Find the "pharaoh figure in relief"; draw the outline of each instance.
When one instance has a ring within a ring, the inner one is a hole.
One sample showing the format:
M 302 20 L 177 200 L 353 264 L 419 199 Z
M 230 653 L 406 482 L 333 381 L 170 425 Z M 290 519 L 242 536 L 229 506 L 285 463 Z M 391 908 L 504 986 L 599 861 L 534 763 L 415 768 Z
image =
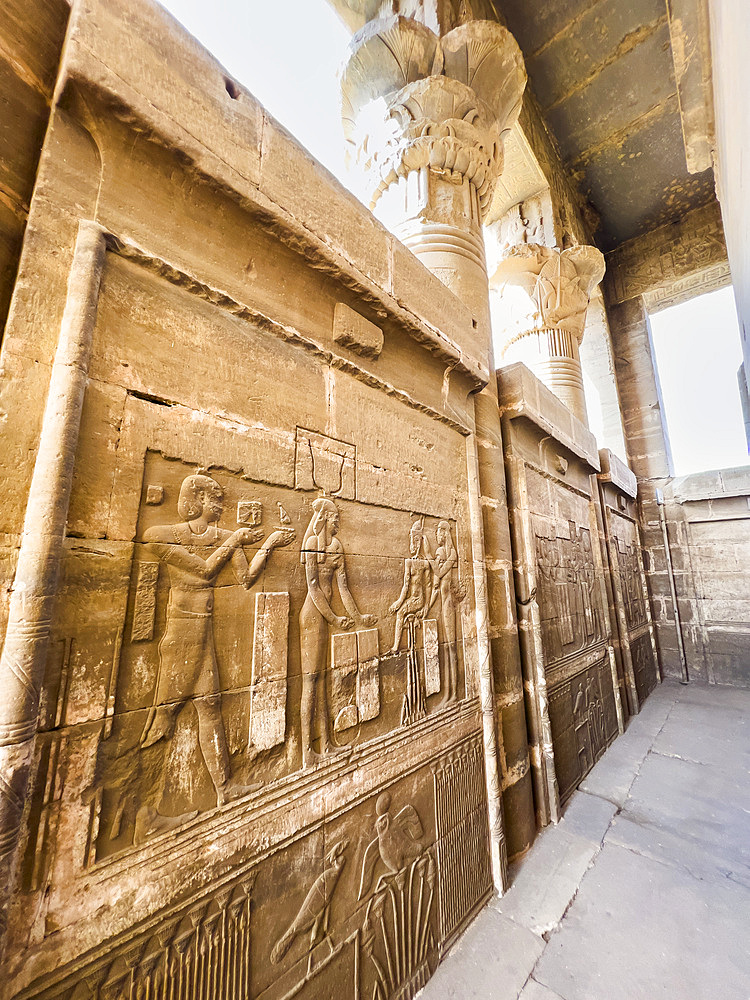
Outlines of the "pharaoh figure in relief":
M 153 704 L 143 732 L 142 746 L 146 748 L 172 735 L 178 714 L 190 699 L 194 704 L 198 719 L 198 737 L 203 757 L 216 791 L 218 805 L 247 793 L 251 788 L 231 779 L 220 703 L 221 697 L 213 634 L 214 583 L 221 570 L 230 560 L 238 583 L 249 589 L 260 574 L 273 548 L 290 543 L 295 534 L 291 528 L 282 528 L 270 534 L 249 565 L 242 547 L 260 541 L 263 529 L 243 527 L 231 532 L 218 526 L 224 508 L 223 489 L 213 478 L 199 474 L 187 477 L 182 484 L 178 501 L 179 523 L 152 527 L 145 532 L 144 540 L 168 570 L 170 586 L 164 634 L 159 643 L 159 671 Z
M 391 656 L 399 653 L 403 632 L 407 632 L 406 685 L 401 724 L 415 722 L 426 714 L 426 698 L 443 690 L 442 704 L 453 702 L 458 696 L 458 662 L 456 616 L 457 609 L 465 594 L 456 582 L 458 557 L 449 522 L 442 520 L 438 523 L 435 536 L 436 547 L 434 555 L 423 517 L 412 524 L 409 537 L 409 557 L 405 558 L 402 590 L 388 612 L 396 617 Z M 440 647 L 438 621 L 429 616 L 437 602 L 446 661 L 444 685 L 441 678 Z
M 356 624 L 364 630 L 377 624 L 377 616 L 361 614 L 350 592 L 346 573 L 344 548 L 337 537 L 339 529 L 339 513 L 334 501 L 322 496 L 313 502 L 313 514 L 304 537 L 301 553 L 301 561 L 305 568 L 307 593 L 299 618 L 302 680 L 301 715 L 303 767 L 308 767 L 320 760 L 332 750 L 329 721 L 329 709 L 326 688 L 326 667 L 332 629 L 350 631 Z M 331 606 L 334 579 L 347 615 L 337 616 Z M 314 750 L 317 729 L 320 751 Z
M 84 798 L 97 801 L 97 816 L 106 797 L 105 822 L 95 821 L 106 852 L 129 837 L 136 846 L 155 834 L 176 828 L 197 815 L 197 809 L 176 808 L 168 787 L 175 768 L 190 768 L 185 759 L 196 749 L 208 775 L 218 807 L 259 787 L 258 781 L 250 784 L 233 774 L 222 707 L 222 687 L 216 649 L 214 611 L 217 582 L 224 568 L 231 567 L 236 584 L 248 591 L 257 583 L 273 550 L 289 545 L 296 535 L 284 510 L 280 509 L 281 524 L 263 540 L 261 504 L 255 501 L 241 503 L 251 522 L 232 531 L 220 526 L 225 506 L 224 490 L 218 481 L 201 470 L 182 479 L 177 498 L 177 520 L 146 526 L 135 569 L 129 642 L 119 654 L 121 671 L 116 718 L 107 723 L 99 749 L 94 778 Z M 162 503 L 164 487 L 148 486 L 145 505 Z M 192 713 L 186 723 L 179 721 L 189 705 Z M 258 546 L 249 560 L 243 547 Z M 146 701 L 139 701 L 138 689 L 148 692 Z M 127 667 L 123 675 L 123 653 L 127 653 Z M 163 613 L 163 629 L 156 623 Z M 187 780 L 188 802 L 193 801 Z M 249 750 L 247 738 L 242 749 Z

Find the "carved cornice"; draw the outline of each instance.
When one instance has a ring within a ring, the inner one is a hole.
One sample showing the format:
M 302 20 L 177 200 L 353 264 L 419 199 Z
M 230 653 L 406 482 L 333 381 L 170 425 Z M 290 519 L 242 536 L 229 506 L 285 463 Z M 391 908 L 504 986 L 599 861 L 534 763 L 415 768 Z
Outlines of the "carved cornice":
M 496 269 L 492 283 L 494 289 L 502 293 L 508 289 L 515 289 L 517 293 L 506 295 L 504 302 L 504 315 L 507 336 L 506 347 L 519 338 L 531 334 L 563 334 L 580 344 L 583 336 L 587 311 L 591 293 L 604 276 L 604 256 L 595 247 L 579 246 L 562 251 L 537 244 L 520 244 L 510 249 Z M 568 355 L 569 351 L 560 350 L 552 352 Z
M 342 117 L 346 139 L 354 148 L 354 158 L 368 178 L 373 207 L 385 188 L 415 170 L 426 169 L 456 184 L 466 179 L 476 188 L 481 213 L 486 212 L 503 165 L 503 134 L 516 123 L 527 76 L 520 51 L 509 31 L 493 21 L 469 21 L 440 37 L 420 23 L 397 15 L 368 23 L 351 41 L 349 58 L 342 72 Z

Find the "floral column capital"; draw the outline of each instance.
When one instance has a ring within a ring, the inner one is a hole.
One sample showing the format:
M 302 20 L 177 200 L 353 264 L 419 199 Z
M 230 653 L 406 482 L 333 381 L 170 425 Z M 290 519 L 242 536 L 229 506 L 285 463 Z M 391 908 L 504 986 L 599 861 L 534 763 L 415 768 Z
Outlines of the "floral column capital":
M 503 136 L 517 120 L 527 76 L 520 49 L 510 33 L 495 21 L 469 21 L 440 37 L 418 21 L 396 15 L 369 22 L 353 38 L 341 77 L 343 126 L 346 138 L 354 150 L 354 159 L 367 176 L 373 208 L 384 190 L 413 171 L 424 170 L 459 185 L 467 179 L 476 190 L 480 215 L 488 209 L 496 181 L 503 168 Z

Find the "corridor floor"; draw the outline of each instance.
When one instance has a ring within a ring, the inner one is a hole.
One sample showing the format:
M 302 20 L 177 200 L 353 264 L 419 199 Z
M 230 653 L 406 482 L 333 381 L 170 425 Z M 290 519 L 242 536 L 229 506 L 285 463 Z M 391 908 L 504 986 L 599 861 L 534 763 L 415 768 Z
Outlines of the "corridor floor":
M 716 1000 L 750 1000 L 750 691 L 667 683 L 659 687 L 571 798 L 559 825 L 545 829 L 526 858 L 511 871 L 512 886 L 503 898 L 491 901 L 459 940 L 420 995 L 420 1000 Z

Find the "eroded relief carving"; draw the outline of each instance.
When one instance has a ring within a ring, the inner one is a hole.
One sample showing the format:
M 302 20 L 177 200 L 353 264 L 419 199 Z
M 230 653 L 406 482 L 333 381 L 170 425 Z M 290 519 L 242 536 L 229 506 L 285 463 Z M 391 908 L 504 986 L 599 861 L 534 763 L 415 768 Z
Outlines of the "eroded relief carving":
M 381 869 L 367 904 L 362 931 L 363 950 L 371 963 L 375 978 L 373 1000 L 387 1000 L 392 997 L 412 998 L 429 979 L 436 963 L 435 951 L 436 937 L 432 922 L 432 912 L 436 886 L 436 866 L 431 849 L 424 846 L 424 830 L 415 806 L 407 804 L 394 815 L 391 811 L 392 801 L 390 793 L 384 792 L 376 800 L 375 836 L 365 848 L 360 881 L 359 898 L 363 900 L 370 892 L 376 872 Z
M 459 928 L 467 917 L 492 890 L 489 849 L 489 829 L 484 780 L 482 746 L 480 740 L 475 738 L 447 755 L 433 766 L 439 883 L 439 901 L 442 939 L 447 938 Z
M 124 1000 L 168 997 L 172 1000 L 232 1000 L 251 996 L 251 897 L 255 876 L 245 871 L 222 885 L 163 915 L 156 931 L 136 932 L 104 953 L 100 958 L 66 977 L 54 986 L 32 995 L 38 1000 Z
M 292 923 L 278 941 L 271 952 L 270 959 L 273 964 L 280 963 L 297 938 L 309 932 L 309 942 L 306 942 L 308 955 L 307 976 L 313 975 L 314 967 L 314 959 L 315 951 L 318 946 L 328 946 L 328 958 L 334 953 L 334 947 L 329 931 L 329 914 L 331 901 L 345 863 L 345 853 L 349 842 L 345 839 L 335 843 L 326 857 L 324 870 L 313 883 L 305 897 Z
M 643 591 L 643 585 L 637 551 L 635 545 L 624 542 L 621 538 L 616 538 L 616 554 L 628 629 L 632 631 L 647 624 L 647 615 Z
M 399 654 L 404 628 L 407 632 L 406 661 L 406 685 L 402 710 L 402 725 L 414 722 L 426 715 L 426 698 L 444 689 L 442 703 L 454 702 L 458 695 L 458 664 L 456 618 L 457 608 L 466 593 L 456 582 L 457 556 L 449 522 L 440 520 L 436 529 L 436 548 L 434 556 L 423 518 L 412 523 L 409 539 L 409 554 L 404 563 L 404 574 L 401 592 L 388 613 L 395 616 L 394 640 L 390 655 Z M 444 686 L 441 677 L 440 652 L 441 645 L 437 620 L 427 617 L 438 601 L 443 636 L 442 641 L 446 663 Z
M 604 639 L 603 616 L 589 529 L 569 520 L 565 530 L 554 530 L 545 524 L 535 532 L 538 578 L 538 597 L 542 626 L 542 639 L 547 667 L 563 656 L 572 655 Z
M 296 432 L 295 461 L 295 488 L 305 490 L 320 490 L 325 496 L 346 499 L 356 499 L 356 449 L 353 445 L 304 428 L 297 427 Z
M 225 504 L 223 488 L 216 479 L 200 471 L 182 479 L 176 506 L 180 520 L 151 526 L 143 532 L 143 557 L 135 568 L 135 590 L 130 638 L 133 645 L 157 640 L 156 676 L 150 683 L 152 693 L 145 713 L 132 720 L 125 714 L 120 731 L 111 735 L 106 727 L 99 753 L 95 778 L 87 793 L 99 810 L 106 795 L 108 821 L 100 825 L 99 834 L 112 842 L 120 839 L 127 825 L 135 845 L 154 834 L 178 827 L 198 815 L 195 808 L 179 811 L 165 805 L 169 760 L 185 751 L 183 732 L 177 745 L 173 745 L 178 719 L 189 704 L 195 712 L 198 746 L 219 806 L 259 787 L 258 782 L 248 782 L 233 774 L 222 712 L 222 695 L 214 633 L 214 606 L 217 581 L 225 567 L 231 566 L 236 583 L 249 590 L 257 582 L 273 550 L 290 545 L 296 533 L 289 523 L 271 531 L 249 561 L 244 549 L 263 540 L 261 504 L 253 500 L 246 512 L 250 526 L 229 530 L 220 526 Z M 256 612 L 252 689 L 257 699 L 248 745 L 255 735 L 259 750 L 283 741 L 286 670 L 269 676 L 269 660 L 286 650 L 288 594 L 266 595 Z M 156 636 L 157 591 L 161 572 L 166 579 L 167 595 L 162 632 Z M 134 740 L 131 730 L 140 723 L 140 731 Z
M 351 630 L 356 623 L 363 629 L 369 629 L 377 623 L 377 615 L 361 615 L 350 591 L 346 573 L 344 548 L 337 537 L 340 522 L 338 509 L 333 501 L 325 497 L 314 500 L 312 517 L 306 531 L 302 547 L 301 560 L 305 568 L 307 595 L 299 617 L 302 679 L 301 714 L 303 767 L 308 767 L 319 761 L 333 750 L 330 734 L 329 707 L 326 686 L 326 665 L 331 629 Z M 336 615 L 331 606 L 334 580 L 347 615 Z M 313 749 L 316 738 L 319 742 L 319 750 Z

